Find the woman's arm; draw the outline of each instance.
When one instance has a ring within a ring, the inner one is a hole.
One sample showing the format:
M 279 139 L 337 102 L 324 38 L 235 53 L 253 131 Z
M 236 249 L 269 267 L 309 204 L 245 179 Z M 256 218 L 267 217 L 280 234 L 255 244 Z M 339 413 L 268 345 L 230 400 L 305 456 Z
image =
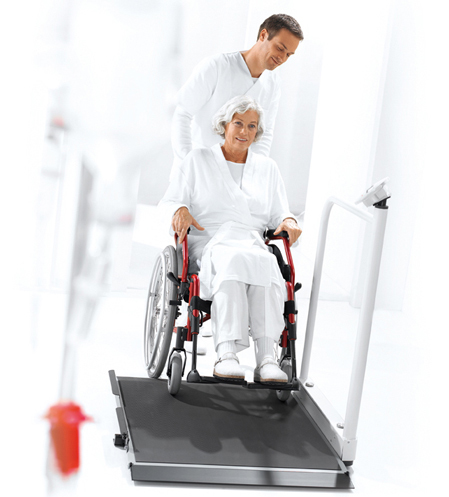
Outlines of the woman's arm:
M 184 239 L 188 229 L 192 225 L 200 231 L 204 230 L 193 217 L 189 211 L 191 207 L 193 191 L 193 186 L 195 182 L 192 169 L 192 154 L 189 154 L 185 159 L 180 167 L 176 172 L 158 206 L 158 211 L 163 215 L 167 222 L 170 220 L 173 232 L 178 234 L 180 244 Z
M 302 232 L 297 223 L 295 219 L 291 218 L 285 218 L 277 228 L 274 234 L 277 234 L 282 231 L 287 231 L 289 236 L 289 245 L 292 246 L 298 239 Z
M 171 225 L 174 232 L 178 234 L 179 239 L 179 243 L 182 243 L 185 237 L 190 226 L 193 225 L 197 229 L 204 232 L 204 228 L 200 226 L 190 213 L 186 207 L 180 207 L 175 213 L 172 219 L 172 223 Z
M 277 165 L 273 161 L 274 169 L 274 174 L 272 199 L 272 213 L 270 223 L 275 226 L 277 226 L 275 233 L 276 234 L 284 230 L 288 232 L 289 236 L 289 243 L 291 247 L 298 239 L 302 232 L 297 223 L 296 219 L 290 211 L 284 183 Z

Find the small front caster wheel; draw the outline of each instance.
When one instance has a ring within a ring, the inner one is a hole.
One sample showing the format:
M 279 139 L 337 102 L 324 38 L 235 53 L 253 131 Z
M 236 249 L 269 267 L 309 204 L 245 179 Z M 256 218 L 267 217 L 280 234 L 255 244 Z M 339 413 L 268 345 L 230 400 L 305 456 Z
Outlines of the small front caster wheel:
M 280 369 L 286 373 L 288 377 L 288 382 L 291 382 L 292 378 L 292 367 L 291 360 L 289 359 L 284 359 L 280 365 Z M 291 392 L 290 390 L 276 390 L 276 394 L 278 398 L 281 402 L 284 402 L 288 400 L 290 396 Z
M 179 390 L 181 385 L 182 373 L 182 358 L 180 354 L 176 352 L 174 352 L 171 357 L 170 362 L 170 368 L 169 366 L 170 373 L 168 378 L 168 382 L 167 384 L 169 393 L 173 396 L 177 394 Z

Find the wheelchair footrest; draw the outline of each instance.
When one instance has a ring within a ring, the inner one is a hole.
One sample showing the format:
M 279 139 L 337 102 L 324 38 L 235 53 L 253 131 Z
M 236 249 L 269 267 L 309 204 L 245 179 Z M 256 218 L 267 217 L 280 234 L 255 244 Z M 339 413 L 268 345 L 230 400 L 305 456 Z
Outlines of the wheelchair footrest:
M 278 384 L 272 383 L 250 382 L 245 386 L 249 389 L 263 389 L 286 390 L 291 390 L 289 391 L 299 390 L 299 382 L 281 383 L 276 383 Z
M 204 383 L 213 384 L 222 383 L 246 386 L 247 382 L 244 380 L 225 378 L 220 378 L 213 376 L 201 376 L 196 374 L 191 376 L 189 372 L 187 380 L 190 383 Z
M 286 383 L 274 383 L 248 382 L 245 380 L 226 378 L 220 378 L 213 376 L 201 376 L 196 370 L 190 372 L 187 377 L 187 382 L 190 383 L 215 384 L 223 383 L 228 384 L 239 385 L 249 389 L 263 389 L 284 390 L 295 391 L 299 390 L 299 382 L 296 378 L 292 382 Z

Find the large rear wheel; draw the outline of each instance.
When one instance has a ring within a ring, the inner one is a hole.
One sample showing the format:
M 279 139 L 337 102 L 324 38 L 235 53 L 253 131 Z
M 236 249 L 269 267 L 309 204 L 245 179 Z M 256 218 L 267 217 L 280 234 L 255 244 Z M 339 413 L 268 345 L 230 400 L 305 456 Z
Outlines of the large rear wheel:
M 170 305 L 170 300 L 177 300 L 177 288 L 175 284 L 167 278 L 167 273 L 170 272 L 177 276 L 177 261 L 175 249 L 171 246 L 167 246 L 159 256 L 154 267 L 150 282 L 147 301 L 144 336 L 144 350 L 145 364 L 149 378 L 158 378 L 163 370 L 166 362 L 171 342 L 177 307 L 174 305 Z

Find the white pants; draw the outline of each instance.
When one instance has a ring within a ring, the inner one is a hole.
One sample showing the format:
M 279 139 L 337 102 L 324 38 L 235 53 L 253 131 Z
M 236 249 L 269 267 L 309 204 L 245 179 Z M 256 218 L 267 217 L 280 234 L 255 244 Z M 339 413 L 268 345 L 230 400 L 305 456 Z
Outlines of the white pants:
M 235 339 L 238 351 L 249 347 L 249 337 L 248 328 L 250 327 L 251 335 L 254 340 L 264 337 L 270 337 L 277 343 L 284 328 L 284 320 L 283 316 L 285 297 L 285 289 L 281 290 L 276 284 L 269 287 L 250 285 L 237 281 L 229 280 L 222 282 L 218 290 L 214 293 L 211 309 L 211 325 L 216 349 L 219 343 Z

